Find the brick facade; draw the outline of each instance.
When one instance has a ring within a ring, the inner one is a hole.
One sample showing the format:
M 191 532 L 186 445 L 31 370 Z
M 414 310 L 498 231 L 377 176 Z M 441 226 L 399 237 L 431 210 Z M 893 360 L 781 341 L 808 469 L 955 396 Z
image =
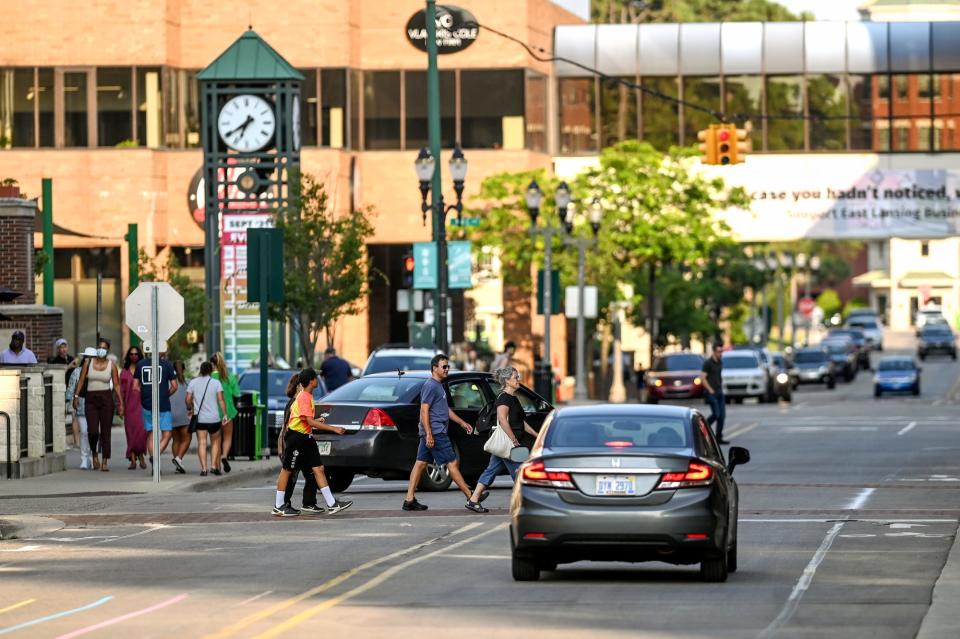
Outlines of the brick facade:
M 33 234 L 37 208 L 35 202 L 16 198 L 1 198 L 0 203 L 0 285 L 22 293 L 12 304 L 32 304 L 35 300 L 35 291 Z

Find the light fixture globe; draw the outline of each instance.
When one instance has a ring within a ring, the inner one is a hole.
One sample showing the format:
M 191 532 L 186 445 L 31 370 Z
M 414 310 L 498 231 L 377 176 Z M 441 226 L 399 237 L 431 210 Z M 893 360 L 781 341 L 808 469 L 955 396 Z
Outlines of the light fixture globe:
M 557 207 L 562 210 L 567 208 L 571 201 L 571 192 L 566 182 L 562 181 L 558 186 L 555 192 L 555 202 Z
M 821 260 L 819 256 L 813 255 L 809 261 L 809 265 L 811 270 L 815 271 L 819 270 L 821 264 Z
M 449 168 L 452 178 L 455 183 L 461 183 L 465 181 L 468 168 L 468 163 L 459 144 L 455 146 L 449 161 Z
M 530 216 L 535 225 L 543 197 L 543 194 L 536 180 L 532 180 L 528 186 L 525 193 L 525 202 Z
M 435 159 L 427 147 L 422 147 L 415 161 L 415 169 L 418 179 L 422 183 L 428 183 L 432 180 L 435 170 L 436 164 Z

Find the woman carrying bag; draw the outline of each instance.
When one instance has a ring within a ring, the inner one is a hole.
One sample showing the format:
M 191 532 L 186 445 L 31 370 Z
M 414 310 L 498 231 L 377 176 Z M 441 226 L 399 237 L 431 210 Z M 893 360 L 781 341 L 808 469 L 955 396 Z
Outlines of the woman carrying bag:
M 212 377 L 213 365 L 209 362 L 202 362 L 200 369 L 200 376 L 195 378 L 188 383 L 186 402 L 191 418 L 189 429 L 196 431 L 198 436 L 198 452 L 201 468 L 200 476 L 208 476 L 207 457 L 207 435 L 209 434 L 211 441 L 212 475 L 221 475 L 220 464 L 221 435 L 220 431 L 223 424 L 227 421 L 226 410 L 221 383 Z
M 524 421 L 524 412 L 516 393 L 520 385 L 520 375 L 515 367 L 509 366 L 493 372 L 494 379 L 503 389 L 495 401 L 496 417 L 496 424 L 484 449 L 492 453 L 486 470 L 481 474 L 474 492 L 466 504 L 466 508 L 476 513 L 486 513 L 490 511 L 480 504 L 481 497 L 486 488 L 493 484 L 495 478 L 502 470 L 506 470 L 514 480 L 520 464 L 509 459 L 510 449 L 520 445 L 520 438 L 525 431 L 536 438 L 538 432 Z
M 111 454 L 111 429 L 115 410 L 122 419 L 124 415 L 124 404 L 120 389 L 119 373 L 115 364 L 108 357 L 110 342 L 104 338 L 100 338 L 94 358 L 85 360 L 78 382 L 77 389 L 86 388 L 85 407 L 89 443 L 93 459 L 93 469 L 109 472 L 108 464 Z M 79 390 L 73 399 L 75 409 L 79 406 Z M 98 453 L 98 443 L 103 456 L 101 463 Z

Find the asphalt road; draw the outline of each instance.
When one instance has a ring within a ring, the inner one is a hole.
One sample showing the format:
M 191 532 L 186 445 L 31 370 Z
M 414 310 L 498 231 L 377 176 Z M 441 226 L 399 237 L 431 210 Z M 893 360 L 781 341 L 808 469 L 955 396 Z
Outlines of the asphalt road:
M 412 517 L 400 510 L 403 484 L 363 479 L 348 491 L 355 508 L 335 517 L 275 521 L 267 514 L 274 494 L 267 479 L 212 492 L 51 498 L 18 501 L 18 509 L 59 519 L 66 527 L 48 535 L 0 543 L 0 635 L 31 637 L 268 637 L 303 634 L 330 637 L 515 637 L 539 631 L 552 637 L 836 637 L 900 638 L 915 637 L 957 530 L 960 502 L 956 413 L 960 399 L 960 366 L 946 359 L 924 362 L 922 397 L 872 397 L 869 372 L 829 392 L 822 387 L 801 387 L 791 404 L 729 406 L 727 437 L 751 450 L 753 461 L 735 472 L 741 488 L 740 569 L 724 584 L 701 584 L 696 568 L 653 564 L 571 564 L 528 584 L 511 580 L 506 519 L 509 479 L 488 499 L 492 513 L 481 517 L 465 510 L 458 492 L 420 495 L 432 510 Z

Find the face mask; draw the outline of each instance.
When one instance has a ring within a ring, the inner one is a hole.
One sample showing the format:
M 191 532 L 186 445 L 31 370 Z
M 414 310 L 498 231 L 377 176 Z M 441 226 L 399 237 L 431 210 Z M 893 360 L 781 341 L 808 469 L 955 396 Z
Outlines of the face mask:
M 102 359 L 106 357 L 107 353 L 107 349 L 103 348 L 99 348 L 96 352 L 97 357 Z

